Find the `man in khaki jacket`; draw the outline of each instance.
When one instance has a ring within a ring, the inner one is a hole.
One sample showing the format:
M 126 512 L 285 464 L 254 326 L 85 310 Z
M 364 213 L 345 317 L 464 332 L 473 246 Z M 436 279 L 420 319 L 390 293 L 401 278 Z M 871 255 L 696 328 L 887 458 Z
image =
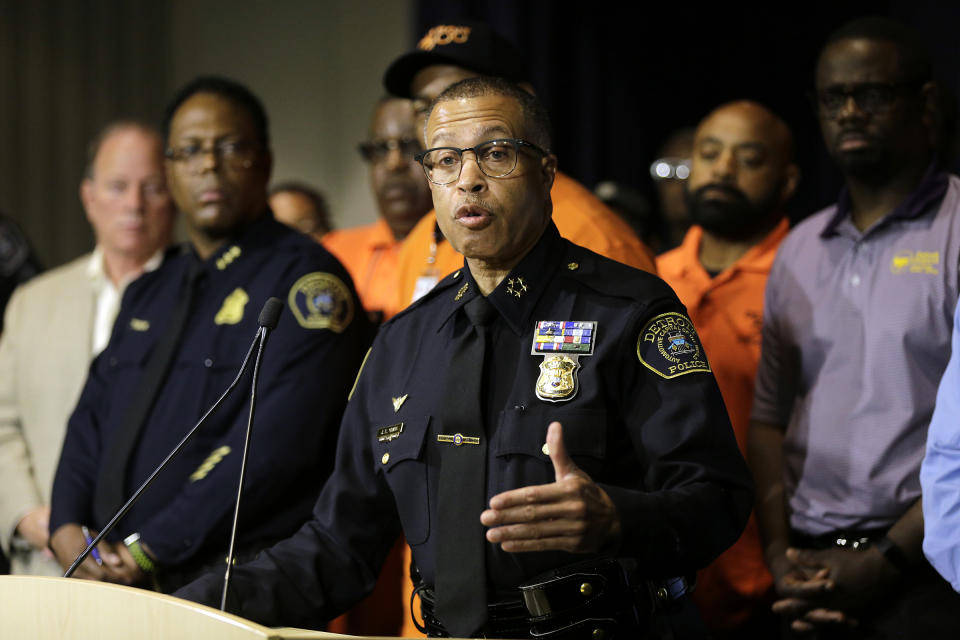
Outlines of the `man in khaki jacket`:
M 47 549 L 49 505 L 51 486 L 67 423 L 85 379 L 90 362 L 106 345 L 126 285 L 146 270 L 156 269 L 170 240 L 175 213 L 165 185 L 162 140 L 154 129 L 136 122 L 125 121 L 108 124 L 91 142 L 86 174 L 79 191 L 97 242 L 95 250 L 36 278 L 16 290 L 6 310 L 4 330 L 0 342 L 0 545 L 10 557 L 13 574 L 59 575 L 62 571 Z

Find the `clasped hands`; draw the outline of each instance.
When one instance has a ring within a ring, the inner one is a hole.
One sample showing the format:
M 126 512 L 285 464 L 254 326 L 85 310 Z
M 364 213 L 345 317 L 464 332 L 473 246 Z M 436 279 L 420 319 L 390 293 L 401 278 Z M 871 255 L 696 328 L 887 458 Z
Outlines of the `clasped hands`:
M 804 550 L 787 547 L 782 553 L 774 554 L 769 563 L 775 582 L 775 587 L 780 598 L 773 605 L 773 611 L 791 620 L 791 628 L 798 632 L 811 632 L 820 627 L 857 626 L 855 611 L 867 605 L 897 580 L 898 572 L 874 547 L 863 551 L 840 548 L 832 548 L 821 550 Z
M 585 553 L 598 551 L 617 541 L 620 536 L 620 520 L 615 506 L 610 498 L 568 455 L 563 441 L 562 424 L 553 421 L 548 427 L 547 448 L 555 473 L 555 481 L 549 484 L 529 486 L 504 492 L 491 498 L 488 509 L 480 514 L 481 523 L 488 528 L 485 536 L 489 542 L 499 544 L 505 552 L 522 552 L 555 550 Z
M 147 575 L 141 570 L 123 542 L 113 543 L 103 540 L 96 547 L 102 561 L 98 563 L 91 552 L 72 575 L 78 578 L 130 585 L 141 583 Z M 58 561 L 65 570 L 71 565 L 79 554 L 86 548 L 87 542 L 80 524 L 69 523 L 58 528 L 50 538 L 50 545 Z M 95 536 L 97 532 L 90 532 Z

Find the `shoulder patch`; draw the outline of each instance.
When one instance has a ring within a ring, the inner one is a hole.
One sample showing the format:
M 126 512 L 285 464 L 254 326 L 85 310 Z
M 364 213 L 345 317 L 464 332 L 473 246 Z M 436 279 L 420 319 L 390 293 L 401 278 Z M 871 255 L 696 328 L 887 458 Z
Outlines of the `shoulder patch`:
M 643 365 L 663 378 L 670 379 L 689 373 L 712 371 L 704 353 L 700 340 L 690 319 L 681 313 L 670 312 L 660 314 L 649 320 L 639 334 L 637 344 L 637 356 Z
M 313 272 L 303 276 L 294 283 L 289 292 L 288 305 L 299 325 L 308 329 L 329 329 L 338 333 L 343 331 L 352 321 L 354 314 L 354 304 L 349 290 L 341 280 L 332 274 L 323 272 Z

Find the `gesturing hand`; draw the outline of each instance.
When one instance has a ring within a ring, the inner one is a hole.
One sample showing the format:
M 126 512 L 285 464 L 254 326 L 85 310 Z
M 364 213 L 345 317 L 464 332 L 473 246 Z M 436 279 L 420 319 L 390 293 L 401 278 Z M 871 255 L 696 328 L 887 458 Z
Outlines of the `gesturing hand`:
M 490 528 L 485 535 L 491 543 L 500 543 L 503 550 L 509 552 L 559 550 L 571 552 L 596 552 L 620 537 L 620 520 L 612 500 L 586 473 L 579 469 L 566 452 L 560 422 L 553 422 L 548 426 L 547 441 L 549 455 L 555 471 L 555 482 L 549 484 L 530 486 L 501 493 L 491 498 L 490 507 L 481 514 L 481 523 Z

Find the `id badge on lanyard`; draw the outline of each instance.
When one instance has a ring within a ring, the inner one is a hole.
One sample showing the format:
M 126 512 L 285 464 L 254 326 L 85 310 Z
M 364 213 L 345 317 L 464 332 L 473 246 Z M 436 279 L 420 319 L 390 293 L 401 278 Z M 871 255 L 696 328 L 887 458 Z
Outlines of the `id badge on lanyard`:
M 439 229 L 435 228 L 434 232 L 430 245 L 430 253 L 426 262 L 426 267 L 423 273 L 417 278 L 411 300 L 411 304 L 423 296 L 433 288 L 439 280 L 439 272 L 436 267 Z

